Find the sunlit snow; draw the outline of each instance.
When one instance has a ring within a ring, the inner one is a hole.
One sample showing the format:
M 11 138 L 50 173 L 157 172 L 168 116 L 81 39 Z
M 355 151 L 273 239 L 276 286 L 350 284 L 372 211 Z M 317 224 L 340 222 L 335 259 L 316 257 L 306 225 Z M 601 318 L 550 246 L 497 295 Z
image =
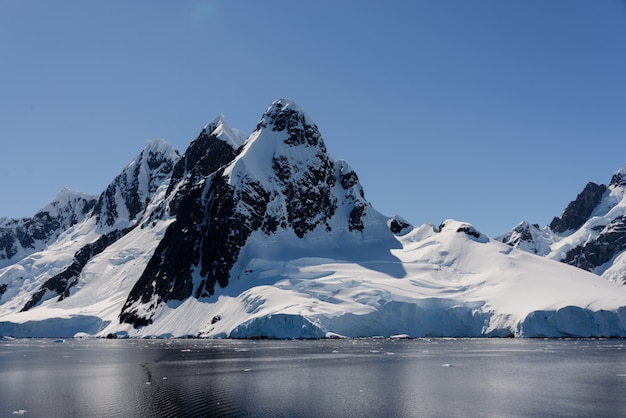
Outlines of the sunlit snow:
M 340 206 L 326 221 L 299 238 L 292 228 L 282 228 L 270 234 L 257 230 L 246 240 L 231 271 L 227 288 L 217 288 L 213 296 L 160 303 L 145 300 L 137 309 L 153 309 L 152 323 L 139 329 L 118 320 L 127 297 L 144 270 L 173 219 L 165 211 L 169 179 L 152 175 L 142 154 L 124 169 L 123 173 L 139 173 L 138 192 L 146 206 L 138 218 L 132 218 L 123 201 L 123 185 L 130 174 L 111 186 L 118 216 L 107 229 L 90 217 L 64 231 L 54 242 L 0 269 L 0 335 L 23 337 L 69 337 L 78 336 L 247 338 L 252 337 L 286 338 L 395 337 L 492 337 L 626 336 L 626 288 L 588 272 L 493 241 L 468 223 L 449 219 L 438 226 L 426 225 L 415 227 L 398 217 L 390 218 L 377 212 L 364 198 L 358 181 L 348 187 L 330 186 L 330 192 L 340 203 L 364 200 L 364 230 L 348 230 L 349 209 Z M 268 170 L 268 163 L 278 154 L 295 166 L 316 157 L 314 149 L 285 148 L 277 133 L 258 130 L 246 140 L 220 116 L 210 124 L 218 138 L 242 149 L 223 173 L 232 185 L 242 184 L 247 176 L 273 192 L 277 190 L 275 174 Z M 135 228 L 87 261 L 76 283 L 62 301 L 51 293 L 29 310 L 21 311 L 42 283 L 71 264 L 77 251 L 112 228 L 130 226 Z M 537 252 L 560 251 L 587 237 L 572 234 L 550 248 L 548 235 Z M 179 156 L 163 141 L 148 142 L 144 153 L 170 153 L 173 160 Z M 331 168 L 338 176 L 353 171 L 345 161 L 337 160 Z M 597 211 L 618 211 L 623 196 L 616 193 L 610 203 Z M 267 205 L 270 212 L 279 213 L 289 203 L 278 199 Z M 394 234 L 389 227 L 393 218 L 404 226 Z M 296 108 L 294 103 L 285 99 L 277 103 Z M 620 257 L 615 264 L 626 265 L 626 257 Z

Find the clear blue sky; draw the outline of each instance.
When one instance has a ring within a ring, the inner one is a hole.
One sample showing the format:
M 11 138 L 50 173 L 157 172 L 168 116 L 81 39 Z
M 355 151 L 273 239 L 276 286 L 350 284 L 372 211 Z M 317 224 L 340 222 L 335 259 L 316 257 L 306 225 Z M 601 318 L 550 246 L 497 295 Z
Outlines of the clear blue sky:
M 281 97 L 292 98 L 317 122 L 332 157 L 349 161 L 361 179 L 368 200 L 385 215 L 399 214 L 415 224 L 437 224 L 448 217 L 470 222 L 491 237 L 505 232 L 523 219 L 546 225 L 591 181 L 609 183 L 612 174 L 626 162 L 626 3 L 622 1 L 563 0 L 311 1 L 169 1 L 1 0 L 0 9 L 0 217 L 31 216 L 52 199 L 63 186 L 98 195 L 150 139 L 164 138 L 182 152 L 209 120 L 223 112 L 231 125 L 249 134 L 270 102 Z

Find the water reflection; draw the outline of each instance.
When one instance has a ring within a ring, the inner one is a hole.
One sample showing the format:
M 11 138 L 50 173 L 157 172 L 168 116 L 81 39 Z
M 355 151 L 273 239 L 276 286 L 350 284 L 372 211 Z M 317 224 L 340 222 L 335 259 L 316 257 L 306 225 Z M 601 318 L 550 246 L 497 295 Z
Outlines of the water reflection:
M 7 340 L 0 348 L 0 417 L 25 409 L 28 416 L 269 416 L 518 416 L 541 415 L 613 415 L 626 412 L 626 352 L 623 341 L 477 340 L 434 339 L 430 340 L 399 340 L 249 341 L 219 340 L 69 340 L 59 345 L 46 340 Z

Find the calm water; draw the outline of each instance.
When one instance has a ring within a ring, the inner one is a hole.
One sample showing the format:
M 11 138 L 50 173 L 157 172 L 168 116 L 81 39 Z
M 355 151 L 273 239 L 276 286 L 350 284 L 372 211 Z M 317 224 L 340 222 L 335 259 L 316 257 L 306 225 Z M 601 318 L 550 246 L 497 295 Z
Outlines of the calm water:
M 294 341 L 180 340 L 67 340 L 61 343 L 50 340 L 0 340 L 0 416 L 53 417 L 224 416 L 322 416 L 326 417 L 477 416 L 626 416 L 626 340 L 586 340 L 434 339 L 429 340 L 348 340 Z

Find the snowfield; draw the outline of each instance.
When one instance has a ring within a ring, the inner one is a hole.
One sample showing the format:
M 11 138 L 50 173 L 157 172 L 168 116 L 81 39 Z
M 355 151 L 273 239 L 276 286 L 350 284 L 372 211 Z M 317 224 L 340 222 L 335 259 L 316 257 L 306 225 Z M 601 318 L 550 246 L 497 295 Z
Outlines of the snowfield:
M 516 248 L 570 264 L 592 272 L 607 280 L 626 285 L 626 210 L 626 165 L 615 172 L 608 186 L 589 182 L 583 190 L 566 208 L 560 216 L 555 218 L 550 224 L 542 227 L 524 221 L 497 239 Z
M 626 337 L 626 289 L 585 271 L 515 249 L 482 235 L 469 224 L 450 220 L 443 223 L 441 230 L 426 224 L 396 238 L 391 251 L 383 251 L 390 243 L 368 242 L 353 248 L 330 248 L 312 245 L 304 251 L 296 237 L 281 239 L 280 248 L 267 249 L 267 257 L 250 257 L 237 280 L 214 296 L 200 300 L 193 298 L 163 306 L 152 324 L 138 329 L 119 323 L 118 315 L 133 282 L 127 278 L 138 276 L 151 251 L 145 242 L 157 242 L 154 235 L 162 233 L 166 222 L 153 229 L 135 230 L 115 244 L 125 252 L 112 248 L 90 262 L 76 291 L 82 298 L 69 298 L 55 303 L 51 300 L 27 312 L 8 312 L 0 316 L 0 334 L 21 337 L 31 336 L 68 337 L 81 333 L 97 336 L 164 337 L 301 338 L 390 336 L 402 334 L 412 337 L 563 337 Z
M 626 337 L 626 287 L 589 272 L 539 255 L 560 251 L 583 238 L 573 234 L 558 247 L 550 247 L 551 235 L 525 223 L 508 238 L 520 236 L 521 248 L 540 254 L 536 255 L 489 238 L 468 223 L 452 220 L 416 227 L 401 218 L 383 216 L 368 203 L 357 176 L 347 162 L 329 157 L 320 133 L 310 118 L 289 99 L 274 101 L 248 139 L 219 116 L 206 126 L 182 157 L 163 140 L 153 141 L 118 175 L 97 200 L 65 189 L 56 203 L 41 210 L 40 219 L 48 219 L 46 240 L 29 246 L 23 235 L 29 219 L 0 222 L 3 251 L 0 272 L 0 336 L 65 338 L 75 336 L 243 338 L 432 337 Z M 597 210 L 623 216 L 623 193 L 615 187 L 608 203 Z M 613 269 L 626 264 L 626 255 L 614 260 Z M 526 242 L 522 238 L 529 232 L 540 239 Z

